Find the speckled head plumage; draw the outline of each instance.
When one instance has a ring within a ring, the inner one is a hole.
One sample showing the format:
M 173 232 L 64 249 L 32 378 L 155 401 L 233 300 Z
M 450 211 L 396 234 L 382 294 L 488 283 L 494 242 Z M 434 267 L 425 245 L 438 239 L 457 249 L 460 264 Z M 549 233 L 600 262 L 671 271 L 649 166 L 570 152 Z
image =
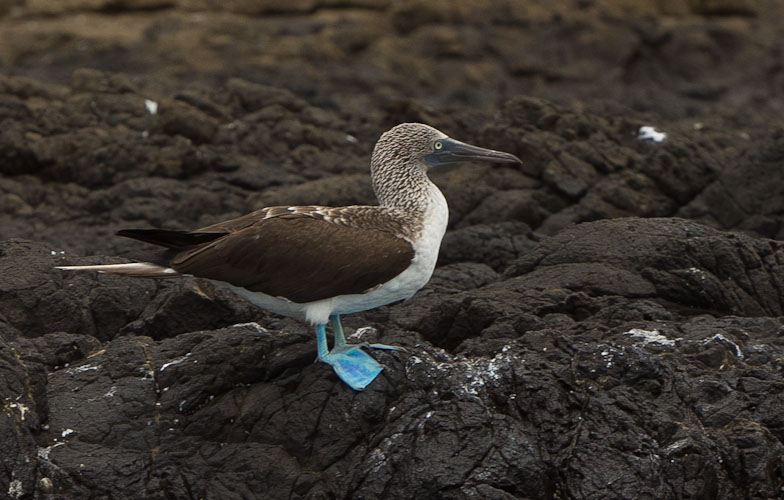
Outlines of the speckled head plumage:
M 396 126 L 382 134 L 375 146 L 371 163 L 372 167 L 379 168 L 389 165 L 400 166 L 408 162 L 416 162 L 421 163 L 425 156 L 433 152 L 435 142 L 439 139 L 447 138 L 446 134 L 430 126 L 419 123 L 404 123 Z
M 518 158 L 510 154 L 477 147 L 452 139 L 442 132 L 430 126 L 419 123 L 404 123 L 394 127 L 383 134 L 376 143 L 371 160 L 371 171 L 373 187 L 381 205 L 416 210 L 421 210 L 431 182 L 427 179 L 427 171 L 433 166 L 470 161 L 521 162 Z
M 435 141 L 448 137 L 443 132 L 422 123 L 404 123 L 396 126 L 381 135 L 374 148 L 371 160 L 371 174 L 374 191 L 381 205 L 409 209 L 419 208 L 428 183 L 426 174 L 429 166 L 425 160 L 426 156 L 434 152 Z

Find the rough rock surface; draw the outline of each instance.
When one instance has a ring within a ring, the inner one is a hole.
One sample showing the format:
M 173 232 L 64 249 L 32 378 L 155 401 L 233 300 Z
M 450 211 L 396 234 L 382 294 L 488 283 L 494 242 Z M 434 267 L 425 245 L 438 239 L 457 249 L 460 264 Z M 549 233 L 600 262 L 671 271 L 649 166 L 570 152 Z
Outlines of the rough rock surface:
M 784 497 L 784 117 L 783 5 L 775 0 L 482 2 L 333 0 L 244 1 L 158 0 L 0 0 L 0 444 L 0 499 L 410 499 L 776 499 Z M 344 318 L 347 331 L 364 340 L 403 345 L 409 352 L 374 352 L 387 369 L 365 392 L 352 392 L 315 358 L 315 342 L 308 326 L 258 310 L 219 287 L 194 279 L 158 281 L 56 271 L 54 265 L 121 261 L 145 247 L 112 235 L 123 226 L 184 228 L 207 224 L 267 205 L 374 203 L 367 163 L 374 140 L 390 125 L 409 120 L 425 121 L 462 140 L 515 153 L 524 165 L 465 165 L 431 172 L 450 204 L 450 223 L 434 278 L 411 300 Z M 668 134 L 660 143 L 640 136 L 643 125 Z

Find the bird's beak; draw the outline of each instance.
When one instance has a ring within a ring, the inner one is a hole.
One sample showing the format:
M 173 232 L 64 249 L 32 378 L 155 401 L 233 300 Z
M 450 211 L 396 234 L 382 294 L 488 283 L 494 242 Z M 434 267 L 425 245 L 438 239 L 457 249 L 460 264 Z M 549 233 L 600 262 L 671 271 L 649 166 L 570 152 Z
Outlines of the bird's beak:
M 512 163 L 522 163 L 522 161 L 514 155 L 507 153 L 483 148 L 464 143 L 450 138 L 446 138 L 436 141 L 442 146 L 433 152 L 425 156 L 426 162 L 431 166 L 437 166 L 462 162 L 478 161 L 489 162 Z

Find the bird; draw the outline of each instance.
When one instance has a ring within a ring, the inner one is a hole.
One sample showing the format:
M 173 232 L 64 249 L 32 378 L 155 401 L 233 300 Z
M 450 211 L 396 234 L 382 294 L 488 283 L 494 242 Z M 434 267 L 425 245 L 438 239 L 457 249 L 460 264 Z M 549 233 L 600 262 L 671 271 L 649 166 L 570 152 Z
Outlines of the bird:
M 474 146 L 454 139 L 429 125 L 418 123 L 402 123 L 383 133 L 375 144 L 370 161 L 371 183 L 379 205 L 323 206 L 271 206 L 236 218 L 193 230 L 123 229 L 115 234 L 159 246 L 156 253 L 142 261 L 116 264 L 60 266 L 56 269 L 71 271 L 95 271 L 133 277 L 170 278 L 184 276 L 204 278 L 227 287 L 256 306 L 277 314 L 305 321 L 315 328 L 318 360 L 331 366 L 335 374 L 353 390 L 364 390 L 384 368 L 363 348 L 403 350 L 398 347 L 381 344 L 350 344 L 346 341 L 339 316 L 367 310 L 410 298 L 428 282 L 435 268 L 441 242 L 448 224 L 448 207 L 445 197 L 427 175 L 431 168 L 463 162 L 523 163 L 514 154 Z M 327 322 L 333 330 L 333 348 L 329 349 L 326 333 Z

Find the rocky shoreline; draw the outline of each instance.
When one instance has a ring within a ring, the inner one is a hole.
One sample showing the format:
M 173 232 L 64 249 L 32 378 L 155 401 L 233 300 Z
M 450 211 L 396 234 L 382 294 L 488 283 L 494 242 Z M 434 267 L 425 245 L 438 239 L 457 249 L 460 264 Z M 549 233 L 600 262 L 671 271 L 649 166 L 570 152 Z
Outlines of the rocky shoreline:
M 141 0 L 48 2 L 0 2 L 0 439 L 0 497 L 15 499 L 487 498 L 492 499 L 777 499 L 784 494 L 784 113 L 783 8 L 775 1 L 634 2 L 566 0 L 543 5 L 525 2 L 367 1 L 212 2 Z M 316 357 L 309 327 L 260 311 L 225 290 L 194 279 L 160 281 L 57 272 L 55 265 L 118 261 L 145 247 L 112 235 L 123 227 L 194 228 L 269 205 L 374 203 L 368 172 L 369 151 L 380 132 L 402 121 L 424 121 L 462 140 L 519 155 L 524 165 L 453 166 L 432 174 L 450 204 L 450 223 L 434 278 L 411 300 L 343 318 L 348 334 L 408 348 L 408 352 L 375 352 L 387 369 L 365 392 L 350 391 Z M 666 135 L 645 137 L 644 126 Z

